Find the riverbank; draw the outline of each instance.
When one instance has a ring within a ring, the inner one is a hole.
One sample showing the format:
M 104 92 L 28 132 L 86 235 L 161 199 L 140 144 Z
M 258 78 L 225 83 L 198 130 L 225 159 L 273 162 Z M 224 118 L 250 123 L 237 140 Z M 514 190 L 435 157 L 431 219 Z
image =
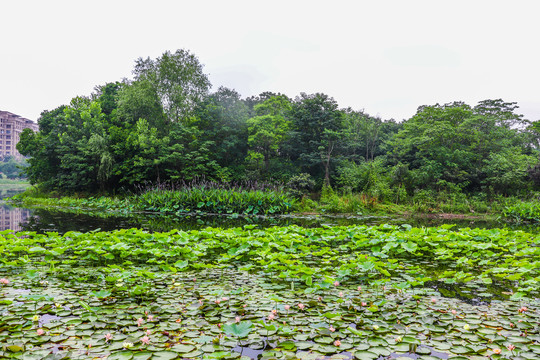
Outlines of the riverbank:
M 8 199 L 11 204 L 22 207 L 48 209 L 81 214 L 85 213 L 102 216 L 128 216 L 132 214 L 149 213 L 159 214 L 169 217 L 182 217 L 194 215 L 220 215 L 234 218 L 248 216 L 275 215 L 286 214 L 293 216 L 324 216 L 357 217 L 411 217 L 430 220 L 483 221 L 495 221 L 501 217 L 508 204 L 516 199 L 478 203 L 469 201 L 465 207 L 453 202 L 440 202 L 433 206 L 426 206 L 414 201 L 403 204 L 379 203 L 362 195 L 334 196 L 329 199 L 322 198 L 317 201 L 304 197 L 300 202 L 289 198 L 283 193 L 266 193 L 259 191 L 258 196 L 251 194 L 253 206 L 245 201 L 239 206 L 233 202 L 242 196 L 229 191 L 220 203 L 211 201 L 200 191 L 190 197 L 196 197 L 196 201 L 186 202 L 187 194 L 180 196 L 172 192 L 145 193 L 141 195 L 119 196 L 60 196 L 56 194 L 39 192 L 35 187 Z M 218 198 L 221 193 L 214 193 L 214 198 Z M 263 203 L 266 198 L 271 205 Z
M 174 189 L 153 188 L 138 194 L 132 194 L 124 196 L 98 196 L 79 197 L 69 196 L 57 196 L 57 194 L 45 193 L 34 187 L 12 197 L 9 202 L 18 206 L 31 207 L 45 207 L 64 208 L 80 210 L 98 210 L 125 214 L 135 212 L 154 212 L 168 214 L 205 213 L 232 215 L 236 214 L 249 215 L 266 215 L 290 213 L 295 206 L 296 201 L 284 191 L 278 188 L 261 189 L 231 188 L 212 186 L 206 186 Z

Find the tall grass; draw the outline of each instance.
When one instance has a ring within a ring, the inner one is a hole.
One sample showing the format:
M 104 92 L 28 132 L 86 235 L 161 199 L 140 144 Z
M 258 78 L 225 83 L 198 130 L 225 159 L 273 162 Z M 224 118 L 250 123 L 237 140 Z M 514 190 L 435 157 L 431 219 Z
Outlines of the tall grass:
M 217 213 L 230 214 L 234 213 L 251 214 L 274 214 L 287 213 L 291 211 L 295 200 L 290 196 L 282 188 L 269 184 L 253 182 L 249 183 L 217 183 L 198 179 L 189 183 L 163 184 L 140 189 L 140 194 L 135 197 L 135 203 L 138 208 L 150 211 L 171 212 L 190 212 L 197 211 L 209 213 Z

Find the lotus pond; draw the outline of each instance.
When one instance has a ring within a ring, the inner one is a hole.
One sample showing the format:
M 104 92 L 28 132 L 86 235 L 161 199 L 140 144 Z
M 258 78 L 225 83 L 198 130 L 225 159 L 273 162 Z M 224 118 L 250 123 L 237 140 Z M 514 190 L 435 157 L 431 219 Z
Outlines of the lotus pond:
M 540 237 L 521 231 L 490 229 L 414 228 L 408 225 L 299 227 L 295 226 L 258 228 L 255 224 L 231 229 L 209 228 L 198 230 L 149 233 L 141 230 L 127 229 L 108 232 L 68 232 L 64 234 L 1 231 L 0 306 L 0 357 L 26 359 L 251 359 L 455 359 L 540 359 L 539 309 L 540 281 Z

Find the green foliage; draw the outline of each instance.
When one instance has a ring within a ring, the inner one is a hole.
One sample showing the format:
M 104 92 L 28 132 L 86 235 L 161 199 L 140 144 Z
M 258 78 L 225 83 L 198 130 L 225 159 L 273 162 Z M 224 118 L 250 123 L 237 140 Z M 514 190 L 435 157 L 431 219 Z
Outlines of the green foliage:
M 419 107 L 415 115 L 402 123 L 371 116 L 363 111 L 341 109 L 333 98 L 325 94 L 302 94 L 293 101 L 285 95 L 267 92 L 245 99 L 235 90 L 222 87 L 210 94 L 210 83 L 197 57 L 186 50 L 164 53 L 156 59 L 137 59 L 133 79 L 98 86 L 91 96 L 74 98 L 69 105 L 43 112 L 39 120 L 40 131 L 36 134 L 27 129 L 22 132 L 17 146 L 20 153 L 29 157 L 25 173 L 32 184 L 39 184 L 43 189 L 68 193 L 116 193 L 132 190 L 145 183 L 188 181 L 200 177 L 222 182 L 264 181 L 289 183 L 294 196 L 299 198 L 313 188 L 309 180 L 301 178 L 306 174 L 316 181 L 315 189 L 332 186 L 337 193 L 360 194 L 374 203 L 406 204 L 413 197 L 418 210 L 435 208 L 428 202 L 420 202 L 422 191 L 432 190 L 449 199 L 453 208 L 458 208 L 457 202 L 478 193 L 509 196 L 522 195 L 540 184 L 540 168 L 536 163 L 540 125 L 528 122 L 516 113 L 517 105 L 499 100 L 484 100 L 474 107 L 461 102 Z M 325 200 L 330 209 L 351 209 L 357 206 L 344 204 L 337 196 Z M 17 176 L 12 161 L 7 161 L 0 170 L 10 176 Z M 462 203 L 459 210 L 472 209 L 471 203 Z
M 293 133 L 291 137 L 291 154 L 296 161 L 300 164 L 302 170 L 311 174 L 316 173 L 316 168 L 322 169 L 325 186 L 330 186 L 330 172 L 334 157 L 336 156 L 342 136 L 343 122 L 343 114 L 338 108 L 337 102 L 332 98 L 327 95 L 319 93 L 308 95 L 304 93 L 296 98 L 292 108 L 291 114 L 293 121 Z
M 136 197 L 136 204 L 141 209 L 150 211 L 173 212 L 198 212 L 230 214 L 234 213 L 243 214 L 272 214 L 287 213 L 291 211 L 294 205 L 294 200 L 285 192 L 281 190 L 261 190 L 238 187 L 225 188 L 219 185 L 211 184 L 182 187 L 176 190 L 160 188 L 152 189 L 141 194 Z
M 202 66 L 196 56 L 185 49 L 180 49 L 173 53 L 167 51 L 155 60 L 149 58 L 145 59 L 139 58 L 136 62 L 134 71 L 135 77 L 135 82 L 140 82 L 151 88 L 150 94 L 155 94 L 163 110 L 164 114 L 169 123 L 184 121 L 194 114 L 196 106 L 201 103 L 208 92 L 211 85 L 206 74 L 203 73 Z
M 527 170 L 536 163 L 537 159 L 535 157 L 528 155 L 522 153 L 519 147 L 504 149 L 498 153 L 492 153 L 484 162 L 485 164 L 483 168 L 486 176 L 483 182 L 486 187 L 490 187 L 494 193 L 507 195 L 512 194 L 517 194 L 526 189 L 527 189 L 529 181 Z
M 376 156 L 386 155 L 386 142 L 397 132 L 401 125 L 392 120 L 388 121 L 384 121 L 377 117 L 373 117 L 362 111 L 354 111 L 350 108 L 345 110 L 344 125 L 344 153 L 349 160 L 358 161 L 363 160 L 367 162 L 374 160 Z
M 124 198 L 103 196 L 82 198 L 68 197 L 55 198 L 36 187 L 17 195 L 10 199 L 15 203 L 22 204 L 26 206 L 36 205 L 50 207 L 64 207 L 72 209 L 91 209 L 129 213 L 136 211 L 152 211 L 179 214 L 193 212 L 203 213 L 260 215 L 267 214 L 279 214 L 291 212 L 297 202 L 288 193 L 277 187 L 271 188 L 254 184 L 249 187 L 237 186 L 207 182 L 196 182 L 172 187 L 162 186 L 146 189 L 141 194 L 129 196 Z
M 519 201 L 507 206 L 503 208 L 502 213 L 504 217 L 513 222 L 521 223 L 524 222 L 531 222 L 536 223 L 540 222 L 540 202 L 536 201 Z
M 518 185 L 524 178 L 524 168 L 520 161 L 531 163 L 524 154 L 530 151 L 527 140 L 528 136 L 523 130 L 525 124 L 520 115 L 515 114 L 515 103 L 505 103 L 500 100 L 488 100 L 480 102 L 475 108 L 460 102 L 443 105 L 427 106 L 420 107 L 416 115 L 404 123 L 402 129 L 391 142 L 395 159 L 409 166 L 414 188 L 436 188 L 439 180 L 455 184 L 468 191 L 476 191 L 491 187 L 491 191 L 500 192 L 517 191 Z M 518 181 L 516 186 L 504 187 L 514 181 Z M 509 151 L 516 154 L 509 157 Z
M 247 337 L 252 330 L 253 326 L 253 323 L 249 321 L 243 321 L 237 324 L 226 324 L 222 327 L 224 331 L 227 335 L 236 337 L 240 339 L 243 338 Z
M 217 91 L 207 97 L 197 110 L 197 116 L 192 124 L 202 131 L 202 139 L 207 144 L 211 153 L 219 166 L 217 180 L 226 181 L 234 180 L 239 181 L 244 180 L 244 175 L 245 171 L 243 165 L 248 154 L 248 109 L 246 105 L 240 98 L 240 94 L 234 90 L 222 87 L 219 87 Z M 196 174 L 201 177 L 204 174 Z
M 209 83 L 196 57 L 182 49 L 173 54 L 167 52 L 157 59 L 138 59 L 135 70 L 136 80 L 122 83 L 112 83 L 96 88 L 97 92 L 88 98 L 81 97 L 73 99 L 69 106 L 62 106 L 51 112 L 44 112 L 39 120 L 40 132 L 36 134 L 29 130 L 23 132 L 18 146 L 21 153 L 30 157 L 30 166 L 26 171 L 31 182 L 49 190 L 60 190 L 66 193 L 84 192 L 88 193 L 105 192 L 114 192 L 122 187 L 129 189 L 140 183 L 184 179 L 200 176 L 215 177 L 221 170 L 212 151 L 213 142 L 205 138 L 203 131 L 194 125 L 195 108 L 201 105 L 203 97 L 208 93 Z
M 254 107 L 257 116 L 251 118 L 247 120 L 249 136 L 248 137 L 248 144 L 250 148 L 248 155 L 248 161 L 256 164 L 259 169 L 259 162 L 262 161 L 264 165 L 263 170 L 264 173 L 268 172 L 269 168 L 270 159 L 274 156 L 278 155 L 281 146 L 290 132 L 291 122 L 287 117 L 292 107 L 289 99 L 282 95 L 273 97 Z
M 509 276 L 519 283 L 515 291 L 536 294 L 540 291 L 538 279 L 540 275 L 538 237 L 532 234 L 504 229 L 462 229 L 454 232 L 449 225 L 436 228 L 418 228 L 384 225 L 373 227 L 359 225 L 343 227 L 302 228 L 295 226 L 260 229 L 250 226 L 244 228 L 220 229 L 207 228 L 203 230 L 186 232 L 176 230 L 165 233 L 149 233 L 135 229 L 91 233 L 69 232 L 62 236 L 52 233 L 45 235 L 26 232 L 21 236 L 5 233 L 0 238 L 0 246 L 4 249 L 1 261 L 5 266 L 18 267 L 39 263 L 45 260 L 67 265 L 75 261 L 81 266 L 108 266 L 111 270 L 123 263 L 132 266 L 151 265 L 163 267 L 173 272 L 223 266 L 243 267 L 250 265 L 255 273 L 262 273 L 278 282 L 288 283 L 293 279 L 309 287 L 327 288 L 337 278 L 351 282 L 365 281 L 374 282 L 378 279 L 386 279 L 398 273 L 405 274 L 413 285 L 420 278 L 430 278 L 434 269 L 418 266 L 419 262 L 457 262 L 454 267 L 438 269 L 437 279 L 451 283 L 460 283 L 489 278 L 502 280 Z M 141 296 L 150 286 L 149 281 L 157 276 L 151 271 L 141 269 L 131 281 L 140 285 Z M 111 295 L 106 291 L 112 289 L 99 289 L 104 291 L 91 294 L 102 299 Z M 474 269 L 467 265 L 473 258 L 476 265 Z M 119 277 L 110 280 L 119 283 Z
M 298 199 L 299 199 L 310 193 L 313 189 L 315 185 L 315 182 L 308 173 L 301 173 L 291 177 L 286 186 L 290 195 Z
M 73 358 L 106 357 L 110 359 L 239 358 L 233 347 L 250 348 L 268 342 L 266 353 L 278 358 L 288 357 L 283 351 L 307 350 L 327 355 L 353 351 L 356 359 L 374 359 L 394 351 L 426 353 L 425 346 L 444 350 L 450 356 L 486 352 L 486 336 L 492 338 L 491 346 L 501 348 L 510 341 L 532 360 L 539 352 L 534 343 L 538 337 L 540 276 L 538 236 L 526 232 L 503 229 L 452 229 L 450 225 L 433 228 L 382 225 L 377 227 L 363 226 L 304 228 L 294 226 L 262 228 L 251 226 L 230 229 L 208 228 L 198 231 L 147 232 L 135 229 L 106 232 L 71 232 L 64 235 L 2 232 L 0 236 L 2 308 L 5 314 L 0 320 L 3 354 L 11 358 L 33 358 L 56 357 Z M 165 349 L 158 346 L 163 338 L 178 333 L 195 336 Z M 487 303 L 489 315 L 478 314 L 478 300 Z M 83 336 L 95 338 L 96 346 L 72 339 Z M 498 329 L 506 326 L 505 331 L 516 336 L 497 336 Z M 62 347 L 52 355 L 50 346 Z M 428 332 L 445 336 L 425 337 Z M 400 331 L 409 326 L 419 331 Z
M 24 176 L 24 169 L 28 167 L 29 165 L 26 159 L 22 158 L 23 159 L 18 159 L 13 156 L 5 156 L 0 162 L 0 174 L 2 178 L 13 179 L 20 178 Z

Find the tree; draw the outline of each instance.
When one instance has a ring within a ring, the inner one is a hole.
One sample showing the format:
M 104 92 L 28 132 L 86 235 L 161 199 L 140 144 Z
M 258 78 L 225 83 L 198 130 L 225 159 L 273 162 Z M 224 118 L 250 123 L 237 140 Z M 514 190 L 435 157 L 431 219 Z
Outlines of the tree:
M 268 172 L 271 157 L 278 154 L 280 146 L 285 140 L 289 133 L 291 122 L 288 115 L 292 107 L 290 99 L 283 95 L 274 96 L 255 106 L 254 110 L 257 115 L 251 118 L 247 121 L 249 134 L 248 139 L 249 151 L 247 156 L 251 159 L 263 159 L 264 167 L 264 173 Z
M 380 118 L 371 116 L 363 111 L 354 111 L 349 108 L 344 111 L 344 136 L 346 156 L 349 160 L 359 161 L 361 156 L 366 161 L 373 161 L 377 156 L 386 155 L 385 143 L 389 139 L 397 132 L 400 126 L 393 120 L 384 121 Z
M 29 165 L 25 158 L 19 159 L 11 155 L 3 158 L 0 162 L 0 174 L 10 179 L 14 179 L 20 177 L 22 172 Z
M 233 177 L 238 180 L 242 177 L 244 172 L 242 166 L 246 157 L 247 153 L 248 132 L 247 127 L 248 111 L 247 107 L 241 99 L 240 94 L 234 90 L 223 87 L 220 87 L 216 92 L 208 96 L 198 109 L 193 125 L 202 131 L 201 138 L 209 145 L 211 152 L 222 170 L 222 179 L 228 181 Z
M 500 178 L 492 172 L 498 167 L 492 166 L 488 172 L 487 164 L 494 164 L 497 155 L 513 147 L 524 154 L 528 152 L 525 139 L 524 124 L 520 116 L 512 113 L 516 108 L 510 103 L 505 103 L 500 100 L 485 100 L 474 108 L 460 101 L 444 105 L 422 106 L 413 117 L 404 123 L 402 128 L 392 141 L 394 161 L 406 164 L 411 171 L 411 176 L 416 179 L 416 186 L 434 188 L 440 180 L 455 184 L 468 191 L 477 191 L 492 185 L 486 178 L 493 179 Z M 491 187 L 500 190 L 499 186 Z
M 207 75 L 203 73 L 203 67 L 199 62 L 197 57 L 186 50 L 181 49 L 173 53 L 168 51 L 162 54 L 162 56 L 154 60 L 149 58 L 145 59 L 139 58 L 136 62 L 135 68 L 133 72 L 135 76 L 135 83 L 143 83 L 135 85 L 141 87 L 146 90 L 148 85 L 158 99 L 167 120 L 171 122 L 185 121 L 193 115 L 196 107 L 204 98 L 208 93 L 211 85 Z
M 324 184 L 330 186 L 330 170 L 334 157 L 343 138 L 343 112 L 339 110 L 337 102 L 332 98 L 327 95 L 320 93 L 309 95 L 302 93 L 294 102 L 292 108 L 291 115 L 293 122 L 293 134 L 291 134 L 291 155 L 299 164 L 303 171 L 307 172 L 313 175 L 316 171 L 313 166 L 320 166 L 324 174 Z

